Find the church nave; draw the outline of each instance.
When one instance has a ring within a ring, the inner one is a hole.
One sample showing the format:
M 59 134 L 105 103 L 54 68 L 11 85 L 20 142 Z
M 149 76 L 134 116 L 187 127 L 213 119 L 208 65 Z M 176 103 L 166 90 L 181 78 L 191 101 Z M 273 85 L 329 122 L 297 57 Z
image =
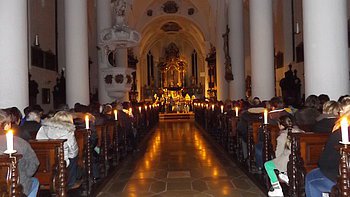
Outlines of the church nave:
M 123 163 L 123 165 L 104 188 L 98 195 L 99 197 L 120 196 L 236 196 L 265 196 L 235 164 L 229 160 L 206 140 L 193 121 L 184 121 L 182 122 L 160 122 L 148 142 L 144 152 L 140 151 L 131 158 Z

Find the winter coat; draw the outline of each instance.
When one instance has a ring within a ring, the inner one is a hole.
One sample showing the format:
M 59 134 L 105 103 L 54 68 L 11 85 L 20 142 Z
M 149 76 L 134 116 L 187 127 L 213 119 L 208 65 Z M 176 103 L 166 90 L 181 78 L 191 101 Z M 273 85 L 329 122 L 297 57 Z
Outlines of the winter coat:
M 28 195 L 32 187 L 32 181 L 31 179 L 37 170 L 39 165 L 39 161 L 34 151 L 31 147 L 29 143 L 21 138 L 14 136 L 13 139 L 13 148 L 18 152 L 15 154 L 21 154 L 22 158 L 18 160 L 19 179 L 20 183 L 23 187 L 23 193 L 27 195 Z M 4 152 L 7 148 L 7 143 L 6 136 L 4 135 L 0 135 L 0 152 Z
M 289 160 L 289 156 L 291 153 L 290 147 L 290 143 L 288 137 L 288 130 L 286 129 L 287 130 L 282 130 L 281 129 L 280 134 L 277 138 L 277 142 L 275 154 L 276 157 L 273 161 L 277 169 L 281 172 L 286 172 L 287 170 L 287 165 Z M 293 128 L 292 130 L 293 134 L 295 132 L 303 132 L 299 130 Z
M 69 164 L 69 158 L 75 158 L 78 154 L 78 147 L 77 142 L 75 136 L 75 128 L 74 124 L 63 122 L 59 122 L 49 119 L 44 121 L 43 120 L 42 126 L 39 130 L 36 136 L 36 139 L 67 139 L 67 140 L 64 144 L 64 158 L 66 162 L 66 166 L 70 165 Z

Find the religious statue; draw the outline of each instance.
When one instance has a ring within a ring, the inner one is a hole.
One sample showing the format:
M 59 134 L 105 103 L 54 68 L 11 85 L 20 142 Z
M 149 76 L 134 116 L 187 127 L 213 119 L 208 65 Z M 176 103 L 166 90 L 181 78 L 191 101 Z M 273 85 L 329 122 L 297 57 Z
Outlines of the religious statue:
M 116 24 L 120 26 L 125 25 L 125 21 L 126 6 L 127 6 L 126 0 L 115 0 L 113 3 L 113 10 L 116 14 Z

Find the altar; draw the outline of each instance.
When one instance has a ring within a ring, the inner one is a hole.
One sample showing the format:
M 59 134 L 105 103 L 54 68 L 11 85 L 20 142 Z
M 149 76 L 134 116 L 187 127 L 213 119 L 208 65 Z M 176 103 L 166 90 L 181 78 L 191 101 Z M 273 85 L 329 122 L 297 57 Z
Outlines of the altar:
M 155 86 L 154 82 L 150 87 L 145 87 L 145 91 L 148 97 L 152 95 L 152 100 L 159 103 L 161 106 L 161 112 L 168 113 L 187 113 L 192 110 L 192 101 L 199 95 L 203 95 L 203 88 L 200 84 L 199 88 L 196 84 L 196 78 L 193 74 L 189 76 L 189 67 L 188 62 L 185 56 L 181 56 L 178 48 L 175 43 L 170 43 L 165 49 L 163 57 L 161 57 L 159 62 L 157 66 L 157 70 L 159 74 L 157 79 L 153 81 L 158 81 L 158 87 L 153 87 Z

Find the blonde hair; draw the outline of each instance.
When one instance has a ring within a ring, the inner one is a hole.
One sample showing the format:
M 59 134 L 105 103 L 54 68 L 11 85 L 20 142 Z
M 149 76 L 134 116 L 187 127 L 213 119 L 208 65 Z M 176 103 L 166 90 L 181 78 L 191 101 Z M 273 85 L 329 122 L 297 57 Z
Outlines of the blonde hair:
M 346 117 L 349 121 L 350 119 L 350 102 L 342 102 L 341 105 L 342 110 L 341 113 L 341 118 L 338 119 L 333 129 L 333 131 L 335 131 L 340 128 L 340 124 L 342 117 Z
M 331 114 L 337 116 L 338 116 L 340 111 L 341 111 L 341 107 L 340 103 L 337 102 L 333 100 L 329 101 L 328 101 L 323 104 L 323 113 L 326 114 Z
M 72 117 L 71 113 L 64 111 L 60 111 L 58 112 L 53 116 L 52 120 L 60 122 L 64 122 L 73 124 L 73 115 Z

